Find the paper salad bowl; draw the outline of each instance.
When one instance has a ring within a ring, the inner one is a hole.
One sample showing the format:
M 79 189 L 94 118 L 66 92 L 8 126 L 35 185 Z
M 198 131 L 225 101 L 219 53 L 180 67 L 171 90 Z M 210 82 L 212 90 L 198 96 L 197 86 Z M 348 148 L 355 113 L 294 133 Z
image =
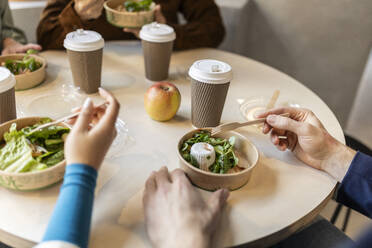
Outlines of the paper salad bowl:
M 11 173 L 0 170 L 0 185 L 9 189 L 20 191 L 27 191 L 41 189 L 52 185 L 62 180 L 64 175 L 66 163 L 64 159 L 63 161 L 51 167 L 44 170 L 34 172 L 16 173 Z M 43 119 L 39 117 L 28 117 L 26 118 L 21 118 L 4 123 L 0 125 L 0 141 L 4 140 L 3 139 L 4 133 L 8 131 L 12 123 L 17 123 L 17 130 L 27 126 L 33 125 Z
M 251 177 L 252 173 L 258 162 L 259 154 L 257 149 L 246 137 L 239 133 L 232 131 L 226 132 L 216 135 L 216 137 L 227 139 L 234 135 L 236 139 L 235 152 L 239 159 L 239 163 L 243 163 L 247 165 L 247 168 L 239 172 L 230 174 L 220 174 L 204 171 L 195 167 L 186 161 L 182 156 L 180 150 L 184 141 L 192 137 L 196 133 L 202 130 L 210 131 L 210 128 L 205 128 L 201 129 L 196 129 L 187 133 L 178 141 L 177 152 L 179 158 L 181 170 L 183 169 L 192 183 L 197 186 L 205 190 L 214 191 L 223 188 L 231 190 L 239 189 L 247 183 Z
M 33 72 L 25 73 L 27 74 L 15 75 L 16 82 L 15 89 L 16 90 L 24 90 L 32 88 L 42 83 L 44 80 L 46 76 L 46 60 L 43 58 L 39 56 L 35 55 L 27 55 L 33 57 L 34 57 L 36 61 L 42 63 L 42 67 L 38 69 Z M 10 59 L 11 60 L 21 60 L 28 54 L 15 54 L 13 55 L 8 55 L 0 56 L 0 64 L 5 61 Z
M 124 3 L 127 0 L 110 0 L 106 2 L 105 1 L 104 6 L 106 14 L 106 18 L 109 23 L 115 26 L 122 28 L 126 27 L 127 28 L 139 28 L 146 24 L 150 23 L 154 21 L 154 3 L 150 11 L 132 12 L 124 12 L 116 10 L 117 6 Z

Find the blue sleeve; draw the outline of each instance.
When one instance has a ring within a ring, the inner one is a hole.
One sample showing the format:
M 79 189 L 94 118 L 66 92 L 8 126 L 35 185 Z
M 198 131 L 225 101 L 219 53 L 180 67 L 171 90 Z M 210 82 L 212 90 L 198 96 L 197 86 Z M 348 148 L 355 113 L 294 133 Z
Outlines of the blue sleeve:
M 96 185 L 97 171 L 92 167 L 82 164 L 71 164 L 66 167 L 66 170 L 63 183 L 58 200 L 42 241 L 48 241 L 57 240 L 64 241 L 75 244 L 83 248 L 87 247 L 88 243 L 94 195 L 94 190 Z
M 372 157 L 366 155 L 362 153 L 358 152 L 354 158 L 339 188 L 337 196 L 337 201 L 367 216 L 371 218 L 372 216 Z

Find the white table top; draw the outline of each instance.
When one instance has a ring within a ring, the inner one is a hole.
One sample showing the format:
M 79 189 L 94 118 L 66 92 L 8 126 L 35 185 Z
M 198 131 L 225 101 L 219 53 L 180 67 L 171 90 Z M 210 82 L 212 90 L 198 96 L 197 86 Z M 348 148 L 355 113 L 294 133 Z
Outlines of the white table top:
M 185 77 L 188 68 L 196 59 L 213 58 L 227 62 L 233 67 L 234 79 L 231 84 L 221 122 L 242 120 L 237 99 L 263 95 L 270 96 L 275 88 L 281 90 L 280 100 L 289 100 L 311 109 L 316 113 L 330 133 L 344 143 L 342 130 L 336 118 L 323 101 L 312 92 L 294 79 L 270 67 L 244 57 L 212 49 L 201 49 L 175 53 L 172 58 L 170 73 L 181 93 L 182 101 L 177 117 L 168 122 L 155 122 L 148 117 L 143 107 L 143 96 L 149 85 L 144 78 L 144 69 L 139 42 L 116 42 L 106 44 L 103 61 L 103 86 L 112 91 L 121 103 L 120 118 L 126 122 L 129 134 L 135 140 L 128 149 L 124 149 L 121 156 L 115 159 L 106 159 L 101 170 L 99 181 L 99 191 L 96 195 L 91 232 L 90 247 L 150 247 L 143 226 L 141 191 L 145 181 L 151 172 L 166 164 L 170 170 L 178 167 L 178 159 L 176 153 L 176 145 L 179 138 L 192 128 L 190 121 L 190 83 Z M 256 245 L 270 244 L 289 235 L 316 215 L 329 197 L 336 184 L 335 180 L 323 173 L 307 167 L 300 162 L 289 152 L 279 152 L 270 144 L 269 139 L 252 126 L 240 129 L 257 147 L 261 153 L 260 161 L 249 183 L 242 188 L 231 193 L 217 240 L 217 247 L 250 243 Z M 28 247 L 41 240 L 58 195 L 59 185 L 48 189 L 35 192 L 19 193 L 0 188 L 0 240 L 19 248 Z M 17 104 L 22 105 L 34 97 L 57 89 L 64 83 L 72 83 L 66 52 L 48 51 L 41 54 L 48 60 L 47 81 L 34 89 L 16 93 Z M 46 116 L 54 111 L 46 106 Z M 202 191 L 203 196 L 209 196 L 209 192 Z

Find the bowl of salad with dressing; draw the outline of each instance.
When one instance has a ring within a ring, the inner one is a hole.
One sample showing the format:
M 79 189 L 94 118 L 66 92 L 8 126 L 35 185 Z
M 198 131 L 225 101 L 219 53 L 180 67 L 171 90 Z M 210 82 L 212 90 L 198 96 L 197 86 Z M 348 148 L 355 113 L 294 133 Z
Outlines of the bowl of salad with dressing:
M 211 128 L 193 130 L 187 133 L 179 140 L 177 150 L 181 168 L 185 171 L 192 183 L 200 188 L 212 191 L 224 188 L 231 190 L 235 190 L 245 185 L 249 180 L 255 167 L 258 163 L 259 155 L 257 148 L 244 136 L 237 132 L 232 131 L 221 133 L 215 136 L 211 136 Z
M 40 125 L 53 121 L 49 118 L 29 117 L 25 118 L 21 118 L 4 123 L 0 125 L 0 185 L 13 190 L 22 191 L 36 190 L 50 186 L 58 182 L 63 178 L 65 169 L 64 144 L 70 129 L 67 125 L 63 124 L 54 125 L 49 127 L 32 132 L 31 131 Z

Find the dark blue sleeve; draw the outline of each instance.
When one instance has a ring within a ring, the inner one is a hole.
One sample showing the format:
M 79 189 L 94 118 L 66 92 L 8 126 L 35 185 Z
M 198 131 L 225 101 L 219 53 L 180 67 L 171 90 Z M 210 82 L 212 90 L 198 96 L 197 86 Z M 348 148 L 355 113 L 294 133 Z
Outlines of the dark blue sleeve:
M 96 185 L 97 171 L 93 168 L 83 164 L 71 164 L 66 167 L 66 170 L 63 183 L 58 200 L 44 236 L 43 241 L 50 241 L 54 240 L 63 241 L 77 245 L 80 247 L 84 248 L 88 246 L 89 235 L 92 211 L 94 195 L 94 190 Z
M 366 155 L 362 153 L 358 152 L 354 158 L 339 188 L 337 196 L 337 201 L 367 216 L 371 218 L 372 216 L 372 157 Z

